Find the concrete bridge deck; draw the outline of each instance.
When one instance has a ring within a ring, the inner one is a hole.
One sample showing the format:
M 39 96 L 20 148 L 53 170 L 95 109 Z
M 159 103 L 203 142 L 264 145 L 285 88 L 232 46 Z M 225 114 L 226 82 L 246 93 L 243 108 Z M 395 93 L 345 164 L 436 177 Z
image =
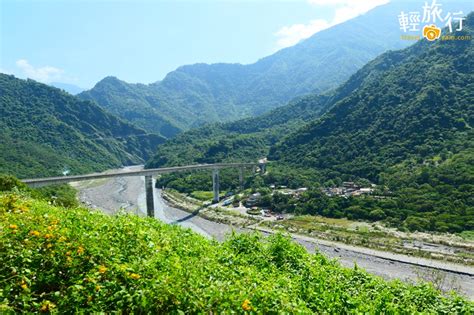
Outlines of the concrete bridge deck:
M 61 184 L 80 181 L 115 177 L 136 176 L 145 176 L 145 184 L 147 208 L 147 215 L 154 218 L 153 175 L 196 170 L 212 170 L 212 177 L 213 201 L 218 203 L 219 199 L 219 169 L 230 168 L 239 168 L 239 176 L 240 188 L 243 189 L 243 175 L 245 167 L 254 167 L 259 166 L 263 173 L 265 169 L 265 161 L 262 160 L 257 163 L 228 163 L 202 164 L 182 166 L 161 168 L 137 170 L 138 171 L 118 171 L 111 173 L 97 173 L 82 175 L 64 176 L 43 178 L 31 179 L 23 179 L 22 182 L 23 182 L 31 187 L 38 187 L 55 184 Z
M 67 183 L 79 181 L 114 177 L 135 176 L 151 176 L 161 174 L 186 171 L 212 169 L 210 170 L 216 170 L 226 168 L 241 168 L 258 166 L 260 163 L 218 163 L 214 164 L 202 164 L 182 166 L 150 169 L 145 169 L 137 171 L 121 171 L 110 173 L 97 173 L 82 175 L 64 176 L 30 179 L 24 179 L 21 181 L 32 187 L 39 187 L 47 185 Z

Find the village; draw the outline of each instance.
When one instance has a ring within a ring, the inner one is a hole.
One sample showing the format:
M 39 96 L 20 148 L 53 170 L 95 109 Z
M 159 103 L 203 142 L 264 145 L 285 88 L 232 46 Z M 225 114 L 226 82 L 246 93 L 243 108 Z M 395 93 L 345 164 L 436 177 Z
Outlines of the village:
M 258 217 L 259 219 L 268 220 L 282 220 L 291 217 L 293 214 L 285 213 L 275 213 L 272 208 L 264 199 L 276 193 L 292 198 L 299 199 L 302 194 L 309 190 L 307 187 L 302 187 L 294 189 L 283 186 L 270 185 L 269 187 L 271 191 L 268 193 L 255 192 L 248 194 L 250 195 L 242 194 L 234 195 L 232 192 L 228 192 L 220 202 L 210 206 L 213 207 L 218 207 L 229 208 L 243 215 Z M 371 184 L 370 187 L 362 187 L 354 182 L 343 182 L 340 187 L 321 188 L 321 190 L 327 197 L 341 197 L 345 198 L 354 197 L 365 195 L 370 195 L 374 194 L 376 188 L 376 184 Z

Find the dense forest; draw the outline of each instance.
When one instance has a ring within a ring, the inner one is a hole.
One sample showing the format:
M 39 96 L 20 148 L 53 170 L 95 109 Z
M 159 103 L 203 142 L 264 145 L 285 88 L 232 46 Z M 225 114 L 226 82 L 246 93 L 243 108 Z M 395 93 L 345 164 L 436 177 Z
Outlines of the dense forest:
M 147 168 L 174 165 L 183 165 L 193 163 L 213 163 L 221 161 L 241 161 L 252 162 L 267 155 L 271 145 L 287 134 L 289 130 L 296 129 L 306 122 L 319 116 L 325 111 L 328 96 L 309 96 L 299 98 L 288 105 L 281 107 L 261 116 L 239 120 L 235 122 L 212 124 L 185 132 L 159 146 L 155 156 L 147 162 Z
M 287 123 L 278 124 L 277 116 L 270 113 L 263 118 L 203 128 L 186 133 L 159 146 L 158 154 L 149 162 L 148 166 L 171 165 L 186 162 L 208 162 L 255 159 L 268 154 L 273 166 L 265 177 L 251 185 L 285 184 L 290 186 L 329 187 L 338 186 L 344 181 L 363 181 L 384 187 L 391 192 L 391 201 L 387 202 L 368 197 L 369 200 L 352 200 L 323 213 L 328 216 L 344 216 L 359 219 L 385 219 L 395 225 L 403 224 L 411 229 L 455 232 L 474 228 L 474 170 L 473 165 L 474 133 L 472 128 L 474 115 L 474 55 L 472 41 L 439 41 L 433 44 L 423 40 L 408 48 L 383 54 L 365 66 L 337 89 L 322 96 L 309 96 L 279 109 L 279 113 L 291 113 Z M 161 181 L 183 192 L 191 188 L 186 183 L 193 182 L 197 175 L 167 175 Z M 300 128 L 297 108 L 302 101 L 314 116 L 312 121 Z M 472 36 L 473 13 L 467 17 L 466 25 L 460 35 Z M 314 210 L 292 207 L 284 210 L 310 213 Z M 250 139 L 254 147 L 238 146 L 245 138 Z M 181 150 L 193 152 L 185 161 Z M 272 120 L 276 122 L 273 127 L 266 128 Z M 379 215 L 369 216 L 376 209 Z M 236 128 L 235 136 L 228 131 Z
M 469 314 L 474 311 L 474 304 L 455 294 L 445 296 L 428 283 L 406 284 L 399 281 L 389 282 L 367 273 L 356 266 L 351 269 L 342 267 L 337 261 L 328 259 L 320 253 L 312 254 L 289 238 L 279 235 L 265 237 L 259 234 L 234 234 L 222 243 L 207 239 L 187 229 L 174 225 L 168 225 L 157 220 L 128 214 L 110 216 L 81 207 L 60 207 L 34 197 L 20 187 L 5 187 L 4 180 L 0 179 L 0 198 L 0 271 L 0 309 L 2 313 L 32 312 L 57 313 L 201 313 L 272 313 L 276 310 L 289 313 L 427 313 L 431 312 Z
M 22 80 L 9 75 L 0 74 L 0 127 L 2 131 L 0 137 L 0 173 L 10 173 L 19 177 L 59 175 L 64 171 L 74 174 L 84 173 L 118 167 L 125 164 L 142 164 L 165 138 L 147 133 L 143 130 L 133 126 L 108 113 L 90 101 L 84 101 L 58 89 L 30 80 Z

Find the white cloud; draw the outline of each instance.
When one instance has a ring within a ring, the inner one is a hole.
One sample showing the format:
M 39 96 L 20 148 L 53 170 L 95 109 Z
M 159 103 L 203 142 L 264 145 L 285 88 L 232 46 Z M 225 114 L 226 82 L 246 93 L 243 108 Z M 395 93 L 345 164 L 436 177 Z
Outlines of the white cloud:
M 334 7 L 334 15 L 332 20 L 320 19 L 313 20 L 306 24 L 296 24 L 289 26 L 284 26 L 274 34 L 279 38 L 277 43 L 280 48 L 292 46 L 302 40 L 307 38 L 320 31 L 353 18 L 367 12 L 377 6 L 388 3 L 391 0 L 369 0 L 365 1 L 359 0 L 307 0 L 311 5 L 320 6 L 329 6 Z
M 51 66 L 35 67 L 30 64 L 27 59 L 21 59 L 16 62 L 17 67 L 21 70 L 26 77 L 45 83 L 49 83 L 53 81 L 57 81 L 62 79 L 62 76 L 64 72 L 62 69 L 56 68 Z

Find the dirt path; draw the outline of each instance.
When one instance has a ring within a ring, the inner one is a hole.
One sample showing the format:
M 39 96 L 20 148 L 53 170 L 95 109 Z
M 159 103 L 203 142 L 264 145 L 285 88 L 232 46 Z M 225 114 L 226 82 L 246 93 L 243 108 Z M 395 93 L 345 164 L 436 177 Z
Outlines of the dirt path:
M 303 236 L 297 236 L 293 235 L 293 239 L 312 252 L 317 250 L 329 257 L 338 259 L 342 265 L 352 268 L 355 264 L 373 274 L 389 279 L 399 279 L 409 282 L 414 282 L 421 278 L 433 282 L 436 286 L 445 290 L 453 289 L 474 300 L 474 276 L 441 270 L 402 262 L 395 259 L 389 259 L 368 253 L 357 251 L 346 245 L 327 243 L 323 241 Z M 94 183 L 75 185 L 80 191 L 80 197 L 82 201 L 107 213 L 112 214 L 121 208 L 139 215 L 146 215 L 144 181 L 141 177 L 123 177 Z M 155 189 L 155 217 L 169 224 L 175 224 L 191 229 L 209 238 L 214 238 L 220 241 L 224 239 L 226 234 L 230 233 L 234 230 L 243 231 L 225 224 L 210 221 L 185 211 L 168 206 L 161 197 L 161 190 Z

